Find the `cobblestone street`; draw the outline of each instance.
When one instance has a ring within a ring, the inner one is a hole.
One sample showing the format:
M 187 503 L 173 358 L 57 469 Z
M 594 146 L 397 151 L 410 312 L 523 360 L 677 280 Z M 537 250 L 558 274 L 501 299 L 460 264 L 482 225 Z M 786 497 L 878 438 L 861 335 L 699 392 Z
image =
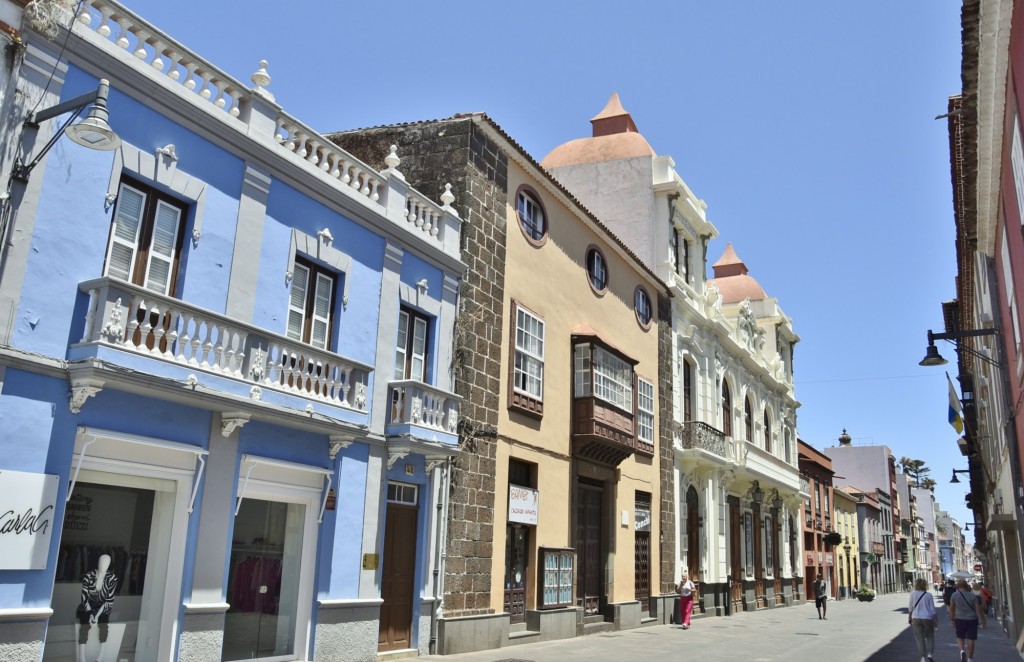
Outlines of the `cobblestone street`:
M 553 642 L 523 645 L 476 653 L 417 658 L 421 660 L 445 660 L 449 662 L 563 662 L 567 660 L 606 662 L 629 660 L 667 661 L 684 659 L 735 660 L 746 662 L 861 662 L 917 661 L 919 657 L 912 632 L 906 621 L 907 593 L 880 596 L 868 604 L 851 600 L 828 603 L 828 620 L 819 620 L 813 604 L 736 615 L 731 617 L 695 619 L 690 630 L 684 631 L 677 625 L 649 627 Z M 990 621 L 989 627 L 979 631 L 975 661 L 980 662 L 1009 662 L 1021 659 L 1001 629 Z M 950 623 L 942 611 L 936 635 L 935 661 L 959 662 L 958 652 Z

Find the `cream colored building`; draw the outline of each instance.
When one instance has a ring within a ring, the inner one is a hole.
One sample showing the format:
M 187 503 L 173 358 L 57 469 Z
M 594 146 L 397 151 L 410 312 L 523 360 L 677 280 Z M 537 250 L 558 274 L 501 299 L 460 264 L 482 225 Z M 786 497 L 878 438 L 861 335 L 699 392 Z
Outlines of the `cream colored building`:
M 670 157 L 657 155 L 638 130 L 615 94 L 592 121 L 593 136 L 564 143 L 547 155 L 541 164 L 603 220 L 671 287 L 671 340 L 665 348 L 672 365 L 672 389 L 665 392 L 674 430 L 672 471 L 662 488 L 671 498 L 671 524 L 677 535 L 664 543 L 674 562 L 674 579 L 684 571 L 698 579 L 701 611 L 718 614 L 782 605 L 803 599 L 800 575 L 801 543 L 797 519 L 803 499 L 796 455 L 796 401 L 793 388 L 792 351 L 798 339 L 787 316 L 748 273 L 730 245 L 715 267 L 715 279 L 706 280 L 708 242 L 719 234 L 706 217 L 706 205 L 683 181 Z
M 837 595 L 841 598 L 850 597 L 854 588 L 858 585 L 857 570 L 860 566 L 857 508 L 857 499 L 840 489 L 835 489 L 833 493 L 834 516 L 833 521 L 833 530 L 839 533 L 843 538 L 842 542 L 833 548 L 836 555 L 837 579 Z

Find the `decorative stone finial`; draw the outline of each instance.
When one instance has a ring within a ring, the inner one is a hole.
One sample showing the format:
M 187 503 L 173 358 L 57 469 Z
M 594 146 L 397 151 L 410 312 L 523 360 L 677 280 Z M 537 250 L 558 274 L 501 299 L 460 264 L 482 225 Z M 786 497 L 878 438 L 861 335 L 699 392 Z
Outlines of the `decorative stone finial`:
M 442 203 L 442 209 L 458 219 L 459 213 L 450 205 L 455 199 L 454 195 L 451 191 L 452 185 L 449 183 L 445 183 L 445 191 L 441 194 L 440 199 Z
M 843 428 L 842 434 L 839 436 L 838 440 L 841 446 L 848 446 L 852 445 L 852 438 L 847 432 L 846 428 Z
M 251 79 L 255 86 L 255 92 L 268 99 L 273 100 L 273 94 L 265 89 L 271 82 L 271 78 L 266 68 L 268 65 L 268 60 L 261 60 L 259 64 L 259 69 L 251 75 Z
M 387 167 L 385 172 L 404 180 L 404 176 L 399 172 L 397 168 L 401 164 L 401 160 L 397 153 L 397 146 L 391 144 L 389 154 L 383 159 Z

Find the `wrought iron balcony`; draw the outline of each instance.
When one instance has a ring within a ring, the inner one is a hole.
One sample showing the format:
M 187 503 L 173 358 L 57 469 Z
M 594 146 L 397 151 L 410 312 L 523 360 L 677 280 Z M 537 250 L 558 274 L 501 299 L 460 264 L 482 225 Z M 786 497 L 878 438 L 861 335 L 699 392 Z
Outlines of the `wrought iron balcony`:
M 679 425 L 681 446 L 684 450 L 699 449 L 718 456 L 724 459 L 729 459 L 727 437 L 723 432 L 703 422 L 691 421 Z

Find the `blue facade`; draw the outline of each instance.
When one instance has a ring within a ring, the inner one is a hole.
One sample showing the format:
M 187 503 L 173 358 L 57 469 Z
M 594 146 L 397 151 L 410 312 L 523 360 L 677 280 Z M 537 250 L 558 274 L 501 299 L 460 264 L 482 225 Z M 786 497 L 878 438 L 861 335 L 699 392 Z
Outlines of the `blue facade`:
M 284 658 L 377 659 L 379 631 L 383 649 L 424 649 L 434 597 L 430 590 L 447 460 L 457 453 L 458 402 L 448 370 L 460 275 L 458 214 L 407 188 L 396 163 L 380 173 L 366 167 L 287 115 L 274 102 L 259 71 L 244 85 L 161 36 L 162 52 L 137 36 L 160 32 L 117 4 L 88 2 L 59 60 L 59 46 L 27 31 L 28 52 L 10 73 L 18 92 L 43 109 L 98 88 L 100 76 L 111 79 L 107 106 L 121 145 L 114 151 L 93 151 L 61 138 L 26 180 L 13 179 L 2 240 L 11 243 L 0 270 L 0 430 L 0 492 L 19 486 L 13 509 L 48 512 L 47 530 L 27 533 L 41 543 L 0 553 L 0 641 L 35 641 L 32 659 L 80 659 L 83 654 L 143 660 Z M 63 118 L 24 129 L 17 111 L 6 133 L 26 160 L 37 155 Z M 81 602 L 82 588 L 111 575 L 117 580 L 110 604 Z M 415 541 L 411 562 L 387 554 L 395 535 Z M 387 529 L 388 518 L 414 511 L 415 531 Z M 108 20 L 112 10 L 125 18 L 120 26 Z

